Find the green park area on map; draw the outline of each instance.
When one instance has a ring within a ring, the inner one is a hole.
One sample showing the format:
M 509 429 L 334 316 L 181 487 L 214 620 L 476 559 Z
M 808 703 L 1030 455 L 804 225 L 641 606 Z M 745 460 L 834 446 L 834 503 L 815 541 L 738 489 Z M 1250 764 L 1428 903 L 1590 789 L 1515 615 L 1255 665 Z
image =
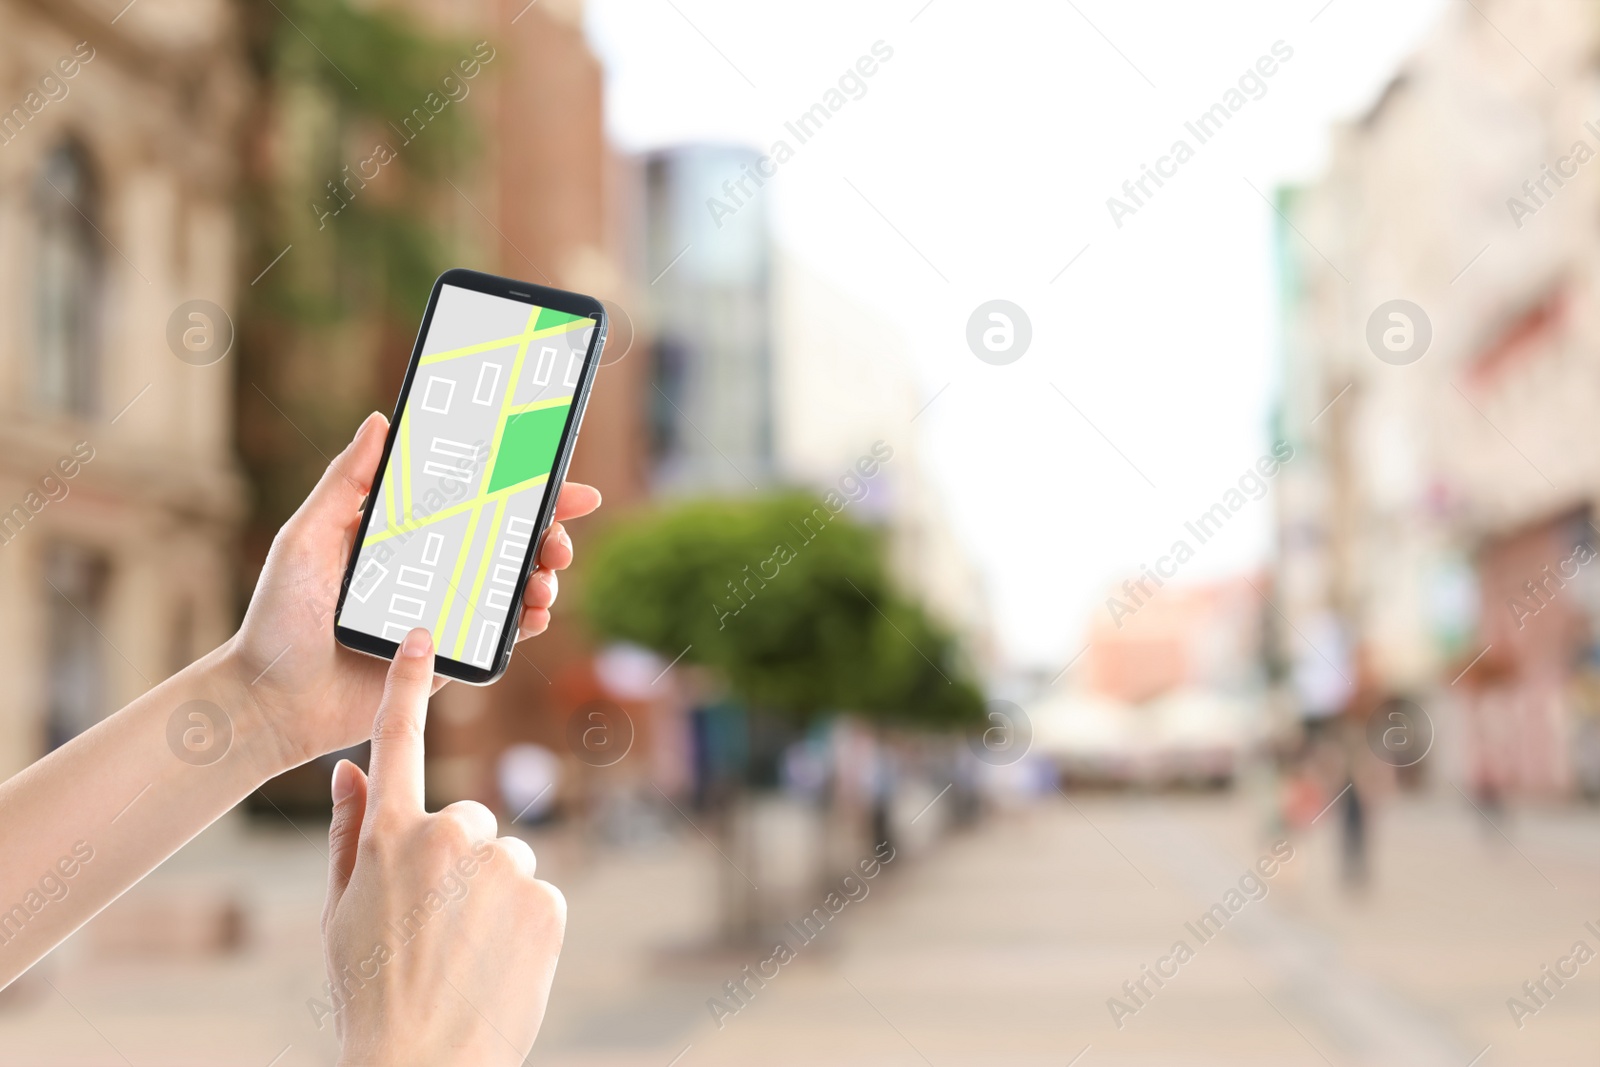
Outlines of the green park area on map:
M 548 474 L 552 471 L 560 439 L 571 404 L 566 403 L 513 414 L 506 420 L 500 451 L 486 491 L 490 493 Z

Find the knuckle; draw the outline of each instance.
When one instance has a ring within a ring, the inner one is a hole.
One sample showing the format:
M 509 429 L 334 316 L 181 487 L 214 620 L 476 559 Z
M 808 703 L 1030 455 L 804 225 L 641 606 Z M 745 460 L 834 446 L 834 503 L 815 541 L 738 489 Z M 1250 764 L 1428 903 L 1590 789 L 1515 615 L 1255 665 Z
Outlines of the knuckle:
M 555 932 L 559 935 L 564 929 L 567 916 L 567 901 L 560 889 L 545 880 L 534 879 L 529 882 L 526 891 L 532 917 L 547 929 Z
M 353 442 L 327 463 L 323 476 L 323 482 L 332 492 L 347 492 L 358 500 L 366 495 L 368 489 L 350 454 L 353 446 Z
M 513 846 L 508 845 L 505 838 L 495 838 L 480 843 L 480 858 L 486 869 L 493 872 L 496 879 L 502 881 L 514 881 L 522 866 L 522 862 L 513 851 Z
M 495 817 L 487 806 L 476 800 L 467 799 L 454 802 L 448 806 L 446 810 L 452 810 L 464 816 L 482 819 L 494 819 Z
M 429 820 L 425 836 L 426 842 L 421 851 L 426 863 L 434 867 L 443 868 L 452 866 L 473 849 L 475 840 L 479 838 L 479 832 L 462 818 L 442 812 Z
M 397 742 L 421 742 L 423 738 L 423 726 L 421 721 L 413 715 L 398 713 L 390 707 L 384 707 L 379 711 L 373 730 L 373 745 L 391 744 Z
M 466 844 L 470 836 L 468 826 L 465 820 L 459 813 L 445 809 L 427 821 L 427 836 L 431 842 L 449 845 Z
M 392 700 L 400 693 L 408 692 L 414 688 L 417 683 L 432 676 L 432 657 L 413 658 L 401 656 L 391 661 L 392 669 L 385 688 L 385 698 Z
M 366 821 L 367 833 L 366 843 L 370 843 L 376 855 L 381 858 L 390 851 L 403 849 L 412 831 L 412 816 L 391 807 L 381 805 L 370 812 Z
M 304 559 L 304 525 L 297 511 L 275 533 L 268 551 L 268 562 L 292 567 Z
M 426 877 L 433 878 L 444 874 L 453 869 L 459 858 L 471 849 L 471 836 L 465 827 L 452 818 L 431 819 L 419 840 L 408 851 L 407 862 Z
M 337 817 L 330 827 L 329 836 L 330 850 L 336 854 L 344 852 L 359 833 L 360 828 L 349 816 Z
M 510 848 L 506 844 L 504 838 L 497 837 L 482 843 L 487 849 L 482 861 L 498 871 L 507 872 L 514 870 Z
M 491 810 L 482 803 L 472 800 L 463 800 L 452 803 L 442 810 L 440 814 L 454 820 L 471 836 L 493 838 L 498 833 L 498 820 Z

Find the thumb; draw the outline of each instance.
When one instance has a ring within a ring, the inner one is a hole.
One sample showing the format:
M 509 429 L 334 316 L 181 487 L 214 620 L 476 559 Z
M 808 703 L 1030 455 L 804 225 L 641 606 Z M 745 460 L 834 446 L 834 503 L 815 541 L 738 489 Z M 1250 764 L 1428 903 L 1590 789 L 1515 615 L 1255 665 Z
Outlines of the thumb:
M 355 523 L 359 508 L 371 490 L 386 438 L 387 420 L 375 411 L 364 420 L 350 444 L 330 462 L 320 480 L 298 510 L 293 520 L 316 532 L 334 532 L 341 537 Z
M 366 776 L 352 761 L 341 759 L 335 767 L 332 778 L 333 813 L 329 834 L 329 880 L 324 921 L 331 917 L 353 873 L 368 794 L 368 781 Z

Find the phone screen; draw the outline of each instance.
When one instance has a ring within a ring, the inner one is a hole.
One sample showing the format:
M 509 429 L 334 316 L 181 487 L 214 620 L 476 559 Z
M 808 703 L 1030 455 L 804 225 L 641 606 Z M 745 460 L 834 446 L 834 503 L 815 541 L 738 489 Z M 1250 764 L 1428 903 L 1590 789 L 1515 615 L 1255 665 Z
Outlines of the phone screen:
M 388 459 L 368 506 L 372 511 L 338 620 L 343 627 L 397 642 L 415 626 L 430 629 L 438 655 L 479 667 L 491 667 L 504 629 L 518 624 L 517 584 L 532 541 L 597 323 L 592 319 L 447 284 L 441 286 Z

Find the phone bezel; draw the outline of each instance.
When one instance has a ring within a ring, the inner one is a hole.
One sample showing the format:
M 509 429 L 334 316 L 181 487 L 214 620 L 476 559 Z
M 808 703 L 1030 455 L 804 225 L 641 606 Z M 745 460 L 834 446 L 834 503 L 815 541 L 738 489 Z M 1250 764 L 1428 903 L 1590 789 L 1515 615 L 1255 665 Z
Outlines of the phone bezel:
M 517 636 L 526 586 L 550 525 L 599 364 L 607 326 L 607 315 L 600 301 L 584 295 L 456 267 L 435 279 L 391 420 L 382 455 L 343 576 L 334 617 L 336 640 L 350 649 L 384 659 L 393 659 L 399 643 L 338 624 L 372 514 L 371 500 L 385 475 L 435 312 L 443 287 L 448 285 L 596 320 L 597 325 L 588 349 L 534 531 L 519 574 L 515 593 L 491 667 L 481 667 L 435 653 L 434 673 L 474 685 L 486 685 L 498 679 L 508 667 Z

